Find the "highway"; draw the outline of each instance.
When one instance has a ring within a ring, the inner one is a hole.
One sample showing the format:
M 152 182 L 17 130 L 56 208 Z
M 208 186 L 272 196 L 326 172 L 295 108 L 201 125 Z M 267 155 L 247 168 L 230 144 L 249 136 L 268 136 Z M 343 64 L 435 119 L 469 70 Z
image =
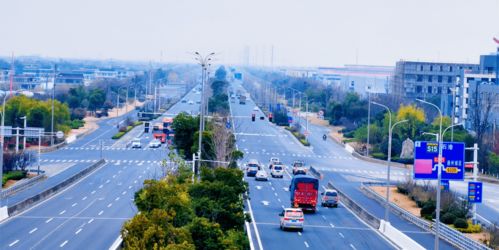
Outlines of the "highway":
M 290 206 L 290 196 L 288 188 L 290 183 L 289 169 L 283 179 L 271 179 L 267 182 L 257 182 L 252 178 L 245 177 L 249 184 L 250 204 L 255 225 L 259 235 L 254 234 L 254 244 L 257 249 L 332 249 L 391 249 L 395 248 L 376 231 L 367 226 L 341 204 L 338 208 L 319 208 L 315 214 L 305 214 L 305 228 L 303 232 L 281 231 L 279 227 L 279 214 L 283 208 Z M 237 103 L 231 103 L 232 115 L 234 119 L 238 148 L 245 153 L 244 163 L 250 159 L 257 159 L 267 167 L 271 156 L 279 157 L 283 163 L 289 166 L 293 160 L 303 159 L 307 164 L 313 162 L 322 165 L 333 160 L 335 156 L 337 161 L 355 161 L 347 157 L 340 159 L 340 154 L 321 151 L 315 152 L 304 146 L 280 128 L 269 123 L 267 119 L 259 120 L 260 111 L 253 111 L 255 105 L 252 100 L 248 100 L 245 106 Z M 253 112 L 257 114 L 257 120 L 253 123 L 250 116 Z M 240 84 L 233 84 L 234 89 L 241 88 Z M 315 159 L 317 154 L 322 154 L 320 158 Z M 323 180 L 320 185 L 327 185 Z
M 144 180 L 162 177 L 166 170 L 160 167 L 160 162 L 167 157 L 168 150 L 164 145 L 158 149 L 147 149 L 147 143 L 152 139 L 150 134 L 142 134 L 143 126 L 137 127 L 129 133 L 140 136 L 143 148 L 139 149 L 132 149 L 124 146 L 127 142 L 117 142 L 110 137 L 117 132 L 116 123 L 124 117 L 105 120 L 99 123 L 99 128 L 92 133 L 59 150 L 42 155 L 41 161 L 44 167 L 60 164 L 72 164 L 72 166 L 25 191 L 33 193 L 44 188 L 53 182 L 63 180 L 101 158 L 101 141 L 103 146 L 102 154 L 106 161 L 104 165 L 58 194 L 19 214 L 0 223 L 0 249 L 57 249 L 61 248 L 78 249 L 108 249 L 118 237 L 123 223 L 132 217 L 137 211 L 133 201 L 134 193 L 141 188 Z M 191 105 L 178 102 L 168 112 L 175 113 L 199 109 L 199 105 Z M 20 193 L 1 202 L 4 203 L 15 202 Z M 136 117 L 136 110 L 128 114 Z M 122 140 L 130 140 L 134 136 L 129 136 Z M 193 91 L 187 96 L 196 96 Z

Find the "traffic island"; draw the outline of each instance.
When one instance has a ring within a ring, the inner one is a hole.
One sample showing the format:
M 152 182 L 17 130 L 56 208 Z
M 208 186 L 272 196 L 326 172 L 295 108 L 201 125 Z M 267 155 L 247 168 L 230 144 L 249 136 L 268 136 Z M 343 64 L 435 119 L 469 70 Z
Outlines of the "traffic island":
M 302 144 L 305 146 L 310 146 L 310 144 L 307 140 L 305 135 L 301 134 L 296 128 L 292 127 L 285 127 L 286 130 L 290 131 L 293 136 Z

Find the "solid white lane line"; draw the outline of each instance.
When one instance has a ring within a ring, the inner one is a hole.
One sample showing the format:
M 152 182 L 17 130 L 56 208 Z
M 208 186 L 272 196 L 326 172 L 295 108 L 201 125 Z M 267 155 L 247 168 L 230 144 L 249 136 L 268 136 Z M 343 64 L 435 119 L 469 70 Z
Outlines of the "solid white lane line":
M 72 203 L 72 207 L 76 206 L 77 204 L 78 203 L 74 203 L 73 205 Z
M 343 234 L 340 232 L 339 235 L 343 238 L 345 238 Z
M 112 206 L 112 203 L 109 203 L 107 206 L 108 208 Z
M 8 247 L 11 247 L 18 243 L 19 241 L 20 240 L 16 240 L 14 241 L 8 245 L 10 246 Z
M 82 228 L 78 229 L 75 233 L 75 235 L 79 234 L 82 230 Z
M 95 220 L 93 218 L 91 219 L 86 223 L 89 224 L 91 223 Z
M 99 216 L 102 215 L 103 211 L 102 209 L 98 214 Z
M 304 241 L 305 246 L 308 248 L 309 248 L 309 246 L 307 242 L 308 241 Z
M 87 198 L 87 196 L 86 196 L 82 198 L 82 200 L 86 200 Z
M 30 231 L 29 230 L 29 234 L 31 234 L 38 230 L 39 229 L 35 228 Z
M 65 246 L 68 242 L 68 240 L 64 241 L 60 246 L 61 248 Z
M 65 213 L 67 211 L 65 210 L 62 211 L 58 214 L 61 215 Z
M 47 223 L 48 223 L 53 220 L 53 218 L 49 218 L 49 219 L 44 222 Z
M 356 250 L 355 246 L 352 244 L 350 244 L 350 247 L 354 250 Z

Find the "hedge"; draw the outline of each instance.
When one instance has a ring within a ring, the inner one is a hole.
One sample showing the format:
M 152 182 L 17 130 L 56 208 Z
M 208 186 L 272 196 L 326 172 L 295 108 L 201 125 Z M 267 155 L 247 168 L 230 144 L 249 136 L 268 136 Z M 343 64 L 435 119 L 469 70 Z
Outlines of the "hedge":
M 142 124 L 142 122 L 138 121 L 137 121 L 133 123 L 133 126 L 127 126 L 125 131 L 121 131 L 116 134 L 112 136 L 112 139 L 119 139 L 124 136 L 127 132 L 131 131 L 133 128 Z
M 482 232 L 482 228 L 480 225 L 480 224 L 473 225 L 470 220 L 467 223 L 467 227 L 465 228 L 458 228 L 456 225 L 458 220 L 460 220 L 462 219 L 457 219 L 453 227 L 455 228 L 462 233 L 478 233 Z M 459 222 L 462 223 L 461 221 Z
M 126 132 L 118 132 L 117 134 L 113 135 L 112 139 L 120 139 L 124 134 L 125 136 Z
M 11 171 L 3 174 L 5 175 L 2 176 L 2 186 L 9 180 L 18 180 L 22 179 L 26 177 L 26 171 L 16 170 L 15 171 Z

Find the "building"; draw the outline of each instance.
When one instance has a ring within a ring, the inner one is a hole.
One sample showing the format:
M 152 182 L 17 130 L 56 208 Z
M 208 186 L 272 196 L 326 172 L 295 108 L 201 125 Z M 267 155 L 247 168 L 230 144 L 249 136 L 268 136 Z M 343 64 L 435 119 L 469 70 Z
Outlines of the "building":
M 493 123 L 495 122 L 499 122 L 499 85 L 495 83 L 496 79 L 495 72 L 479 73 L 467 71 L 462 73 L 461 78 L 456 97 L 455 104 L 456 102 L 455 113 L 455 123 L 463 123 L 466 129 L 472 129 L 473 112 L 480 112 L 485 111 L 486 106 L 490 104 L 491 106 L 489 122 Z M 479 109 L 475 109 L 476 105 L 478 105 Z
M 84 75 L 81 73 L 77 73 L 69 72 L 67 73 L 61 73 L 57 74 L 56 83 L 57 85 L 61 84 L 74 85 L 84 85 Z
M 365 95 L 368 89 L 372 93 L 388 93 L 388 84 L 393 74 L 394 67 L 390 66 L 355 65 L 345 65 L 345 67 L 319 67 L 317 77 L 328 85 L 333 85 L 338 86 L 347 91 L 353 91 L 358 93 L 361 95 Z

